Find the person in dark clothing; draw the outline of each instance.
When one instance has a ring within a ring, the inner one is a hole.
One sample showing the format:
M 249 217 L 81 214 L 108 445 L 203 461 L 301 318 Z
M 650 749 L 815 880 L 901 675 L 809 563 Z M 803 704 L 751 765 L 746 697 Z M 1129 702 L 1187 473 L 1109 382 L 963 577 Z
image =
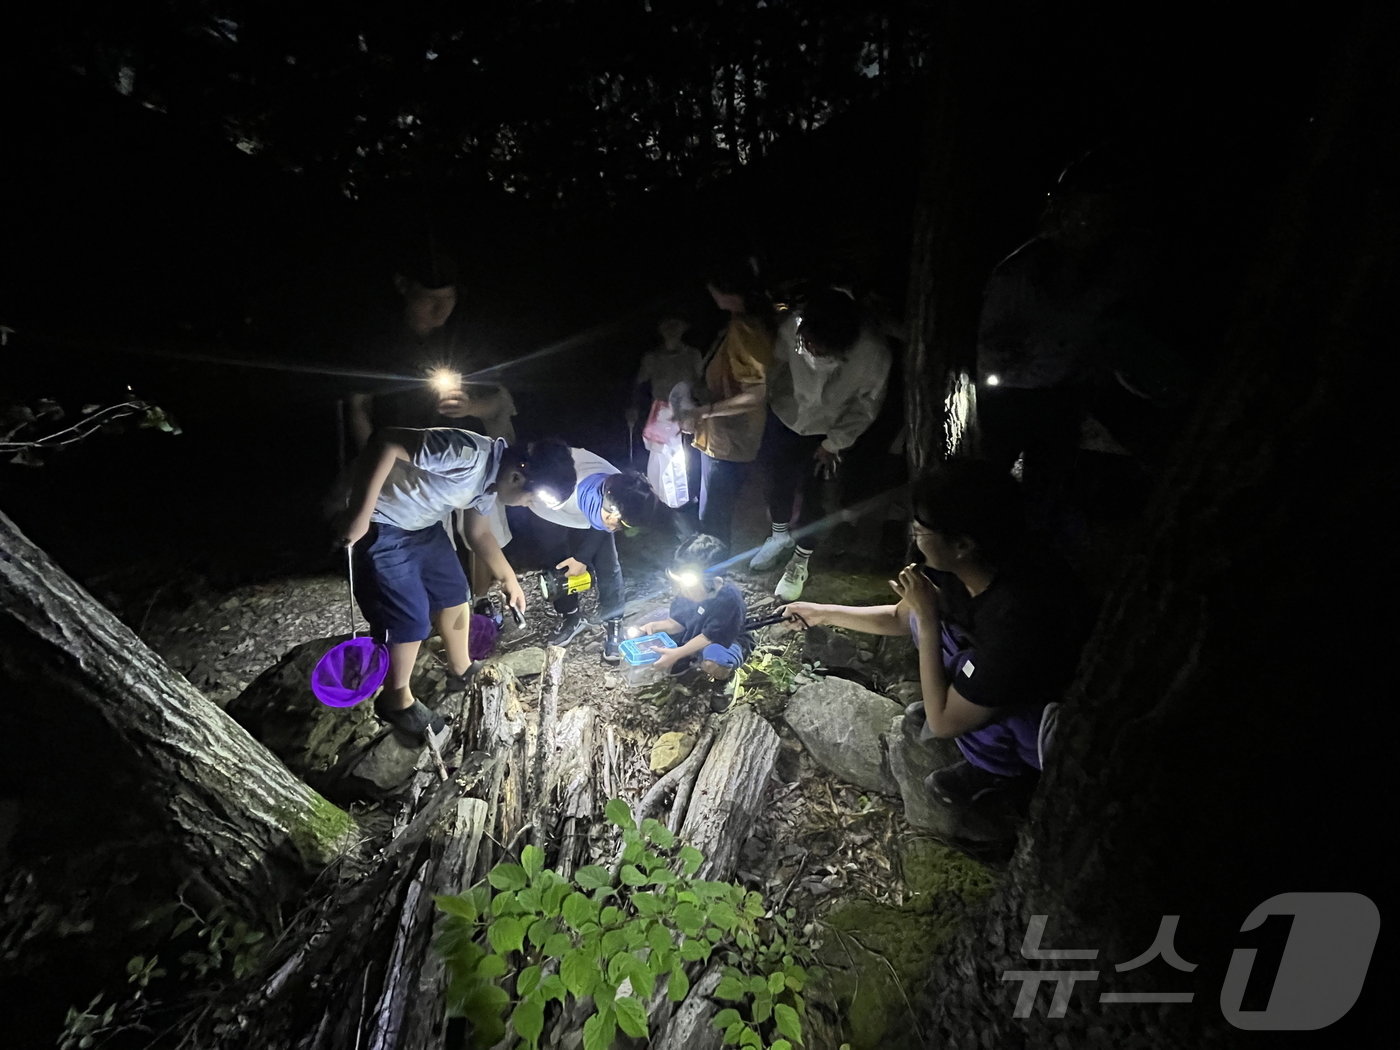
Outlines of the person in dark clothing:
M 678 642 L 676 648 L 663 650 L 654 665 L 658 670 L 678 672 L 698 661 L 700 668 L 713 679 L 721 681 L 730 677 L 752 649 L 752 640 L 745 632 L 746 605 L 742 592 L 721 573 L 727 552 L 725 544 L 716 537 L 701 533 L 689 538 L 677 548 L 668 574 L 676 591 L 667 619 L 645 623 L 628 629 L 629 637 L 665 632 Z
M 616 532 L 649 524 L 655 513 L 656 498 L 644 476 L 634 472 L 623 472 L 587 449 L 571 449 L 578 482 L 567 494 L 536 493 L 528 506 L 539 521 L 534 525 L 535 541 L 552 568 L 574 578 L 589 572 L 598 589 L 599 615 L 604 625 L 603 660 L 615 664 L 620 658 L 619 646 L 625 597 L 623 576 L 614 536 Z M 578 593 L 568 593 L 553 602 L 562 619 L 549 638 L 550 645 L 567 645 L 586 627 Z
M 1064 561 L 1027 543 L 1020 488 L 1007 473 L 984 460 L 952 460 L 917 480 L 912 487 L 912 536 L 922 560 L 906 566 L 890 584 L 899 599 L 898 604 L 866 608 L 791 602 L 783 611 L 808 625 L 823 624 L 883 635 L 911 635 L 919 649 L 922 700 L 908 711 L 921 736 L 955 740 L 964 760 L 932 774 L 926 784 L 946 805 L 965 805 L 1016 785 L 1040 771 L 1044 741 L 1041 733 L 1043 714 L 1071 680 L 1089 624 L 1076 582 Z

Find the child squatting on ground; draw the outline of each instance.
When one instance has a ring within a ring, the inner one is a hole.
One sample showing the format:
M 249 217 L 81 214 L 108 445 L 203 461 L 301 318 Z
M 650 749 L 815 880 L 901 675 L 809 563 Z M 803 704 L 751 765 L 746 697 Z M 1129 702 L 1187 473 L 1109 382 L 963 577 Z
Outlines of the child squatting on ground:
M 466 510 L 465 530 L 475 555 L 483 560 L 502 587 L 508 604 L 523 612 L 527 601 L 518 580 L 491 532 L 489 517 L 498 499 L 508 505 L 526 505 L 537 488 L 570 492 L 576 481 L 568 445 L 552 439 L 518 447 L 465 430 L 441 428 L 421 430 L 389 428 L 375 434 L 354 462 L 348 504 L 335 523 L 335 535 L 342 545 L 353 548 L 357 600 L 375 638 L 389 646 L 390 666 L 385 686 L 374 703 L 377 715 L 410 735 L 440 734 L 445 724 L 433 709 L 415 699 L 410 680 L 420 647 L 436 626 L 448 658 L 447 692 L 466 690 L 475 672 L 469 652 L 470 588 L 446 526 L 454 510 Z
M 1088 621 L 1079 590 L 1066 564 L 1027 541 L 1019 486 L 1004 469 L 977 460 L 950 460 L 912 485 L 912 536 L 921 560 L 904 567 L 890 585 L 900 600 L 895 605 L 860 607 L 793 602 L 782 611 L 809 626 L 822 624 L 878 635 L 911 636 L 918 650 L 922 701 L 910 706 L 906 716 L 921 740 L 953 738 L 964 759 L 931 774 L 925 784 L 946 805 L 968 805 L 983 797 L 1028 785 L 1041 768 L 1046 708 L 1058 699 L 1074 673 Z
M 645 623 L 628 629 L 629 638 L 665 631 L 678 643 L 676 648 L 663 650 L 653 666 L 662 671 L 678 674 L 698 660 L 701 670 L 716 680 L 727 679 L 752 650 L 752 643 L 744 628 L 746 609 L 742 592 L 721 574 L 728 548 L 716 537 L 701 533 L 688 538 L 677 549 L 668 573 L 676 592 L 667 619 Z

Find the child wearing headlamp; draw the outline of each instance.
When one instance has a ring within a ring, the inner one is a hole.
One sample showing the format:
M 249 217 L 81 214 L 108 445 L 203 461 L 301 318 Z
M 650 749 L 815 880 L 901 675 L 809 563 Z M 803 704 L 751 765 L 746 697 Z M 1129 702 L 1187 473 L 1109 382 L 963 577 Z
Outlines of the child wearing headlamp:
M 702 671 L 717 680 L 727 679 L 747 656 L 747 640 L 743 628 L 746 616 L 746 605 L 742 592 L 719 571 L 725 561 L 727 548 L 717 537 L 701 533 L 688 538 L 676 551 L 668 575 L 672 580 L 676 595 L 671 604 L 668 618 L 628 628 L 630 638 L 664 631 L 677 641 L 677 648 L 663 650 L 653 665 L 656 669 L 676 673 L 692 665 L 697 658 Z

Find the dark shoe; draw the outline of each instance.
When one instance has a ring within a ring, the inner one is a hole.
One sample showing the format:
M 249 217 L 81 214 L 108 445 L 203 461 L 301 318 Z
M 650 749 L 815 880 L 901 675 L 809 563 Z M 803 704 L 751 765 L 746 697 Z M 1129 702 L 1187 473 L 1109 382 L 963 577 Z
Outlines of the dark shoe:
M 924 784 L 941 802 L 951 807 L 965 807 L 987 796 L 1007 790 L 1017 784 L 1021 778 L 994 774 L 973 765 L 965 760 L 960 760 L 952 765 L 935 771 L 925 778 Z
M 576 611 L 564 615 L 560 624 L 548 639 L 548 645 L 559 646 L 565 646 L 578 635 L 587 625 L 582 612 Z
M 399 730 L 412 736 L 423 736 L 430 731 L 436 736 L 444 731 L 446 724 L 443 718 L 433 709 L 418 701 L 406 708 L 398 709 L 388 708 L 385 702 L 387 698 L 382 692 L 375 702 L 375 712 L 380 718 Z
M 712 692 L 709 699 L 710 710 L 716 714 L 725 712 L 730 706 L 733 696 L 733 690 L 727 687 L 722 689 L 717 689 Z
M 605 662 L 615 664 L 619 662 L 621 658 L 620 644 L 622 629 L 622 618 L 614 618 L 604 621 L 604 629 L 605 633 L 602 651 L 602 658 Z
M 472 661 L 466 670 L 459 675 L 449 671 L 446 677 L 445 694 L 450 694 L 467 691 L 471 687 L 483 666 L 482 661 Z

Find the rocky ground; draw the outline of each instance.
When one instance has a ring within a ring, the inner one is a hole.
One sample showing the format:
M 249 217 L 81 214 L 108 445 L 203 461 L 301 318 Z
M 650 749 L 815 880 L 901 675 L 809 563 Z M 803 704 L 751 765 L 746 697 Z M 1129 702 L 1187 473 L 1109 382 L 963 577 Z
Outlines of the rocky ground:
M 856 1048 L 918 1044 L 905 996 L 926 970 L 929 956 L 967 902 L 985 893 L 1004 851 L 1009 824 L 1002 818 L 960 821 L 923 795 L 902 756 L 909 750 L 896 718 L 917 691 L 917 670 L 909 643 L 814 631 L 810 637 L 768 630 L 734 684 L 732 702 L 753 704 L 778 730 L 782 746 L 765 813 L 744 849 L 737 877 L 782 910 L 793 909 L 795 927 L 834 974 L 826 1028 L 816 1024 L 810 1046 L 852 1038 Z M 303 643 L 346 635 L 350 617 L 345 579 L 328 573 L 286 576 L 224 589 L 187 581 L 127 607 L 123 614 L 149 644 L 216 702 L 225 706 L 286 652 Z M 587 698 L 627 754 L 638 756 L 614 792 L 640 796 L 657 778 L 646 759 L 662 736 L 679 733 L 682 750 L 695 739 L 710 710 L 714 688 L 705 680 L 633 690 L 616 667 L 600 661 L 601 628 L 595 625 L 572 643 L 559 696 L 561 710 Z M 622 541 L 632 622 L 657 616 L 670 598 L 663 567 L 671 539 L 656 535 Z M 863 571 L 859 557 L 828 555 L 803 595 L 817 601 L 875 603 L 889 593 L 883 574 Z M 519 674 L 538 673 L 552 619 L 537 599 L 522 630 L 507 622 L 498 647 Z M 771 577 L 736 573 L 753 615 L 773 605 Z M 523 580 L 533 598 L 536 576 Z

